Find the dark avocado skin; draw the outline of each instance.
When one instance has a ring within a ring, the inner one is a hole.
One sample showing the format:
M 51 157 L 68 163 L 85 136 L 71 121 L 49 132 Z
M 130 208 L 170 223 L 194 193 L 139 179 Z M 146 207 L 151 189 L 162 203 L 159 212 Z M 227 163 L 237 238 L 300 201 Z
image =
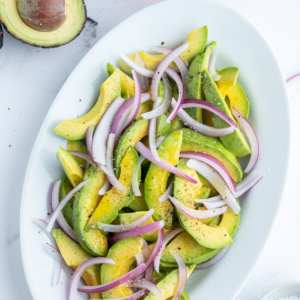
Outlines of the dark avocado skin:
M 79 33 L 70 40 L 64 43 L 59 44 L 57 45 L 47 46 L 43 46 L 32 43 L 26 42 L 21 39 L 17 38 L 12 31 L 9 31 L 5 25 L 5 23 L 2 23 L 3 26 L 8 33 L 15 38 L 25 44 L 28 44 L 35 47 L 42 48 L 55 48 L 68 44 L 80 35 L 85 25 L 87 18 L 87 14 L 86 5 L 84 1 L 85 0 L 81 0 L 83 4 L 85 17 L 82 27 Z M 2 48 L 3 44 L 3 32 L 0 24 L 0 49 Z M 13 0 L 11 1 L 15 1 L 17 0 Z

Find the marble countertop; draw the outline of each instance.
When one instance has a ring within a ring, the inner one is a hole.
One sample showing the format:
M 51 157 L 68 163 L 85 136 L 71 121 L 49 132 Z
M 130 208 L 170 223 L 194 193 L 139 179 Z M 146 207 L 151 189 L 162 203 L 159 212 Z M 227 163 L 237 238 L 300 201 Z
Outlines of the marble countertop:
M 37 133 L 50 106 L 57 93 L 73 69 L 90 48 L 105 34 L 117 24 L 135 12 L 159 0 L 87 0 L 88 16 L 99 22 L 97 26 L 88 22 L 82 34 L 74 41 L 66 46 L 54 49 L 39 49 L 22 43 L 5 33 L 4 46 L 0 52 L 0 124 L 2 140 L 0 145 L 1 173 L 0 177 L 2 197 L 0 199 L 0 283 L 1 299 L 32 299 L 25 280 L 20 253 L 19 224 L 19 211 L 23 181 L 27 164 Z M 300 147 L 299 131 L 300 119 L 297 113 L 300 108 L 300 78 L 288 84 L 292 129 L 292 143 L 289 173 L 283 201 L 271 235 L 264 250 L 249 279 L 236 299 L 241 300 L 258 299 L 270 289 L 279 284 L 300 279 L 300 260 L 299 256 L 300 242 L 299 236 L 300 220 L 299 216 L 300 204 L 299 179 L 300 157 L 297 152 Z M 275 1 L 271 0 L 249 0 L 245 1 L 227 0 L 226 5 L 239 12 L 258 28 L 274 50 L 286 78 L 300 71 L 300 40 L 299 36 L 300 20 L 300 0 Z

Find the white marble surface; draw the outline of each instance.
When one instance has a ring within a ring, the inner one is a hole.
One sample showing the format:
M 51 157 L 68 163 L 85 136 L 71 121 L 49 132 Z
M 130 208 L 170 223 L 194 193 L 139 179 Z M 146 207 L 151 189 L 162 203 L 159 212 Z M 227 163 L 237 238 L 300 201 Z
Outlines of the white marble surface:
M 31 150 L 40 126 L 56 94 L 72 70 L 93 44 L 118 23 L 135 12 L 159 0 L 86 0 L 88 15 L 100 23 L 95 27 L 89 22 L 80 37 L 70 44 L 56 49 L 39 49 L 21 43 L 5 33 L 4 47 L 0 51 L 0 122 L 2 140 L 0 146 L 1 171 L 0 178 L 1 193 L 0 202 L 0 299 L 32 299 L 26 284 L 20 255 L 19 234 L 19 210 L 23 179 Z M 238 296 L 237 300 L 259 299 L 267 290 L 287 281 L 296 280 L 300 281 L 299 235 L 300 223 L 299 213 L 300 207 L 299 177 L 300 159 L 298 152 L 300 145 L 299 137 L 300 119 L 297 113 L 300 108 L 300 78 L 289 84 L 292 131 L 291 164 L 286 189 L 279 214 L 272 233 L 262 254 L 248 281 Z M 299 36 L 300 22 L 300 0 L 294 0 L 249 0 L 245 1 L 227 0 L 226 4 L 244 16 L 257 27 L 269 42 L 278 58 L 284 74 L 287 77 L 300 71 L 300 40 Z M 264 220 L 260 220 L 263 227 Z

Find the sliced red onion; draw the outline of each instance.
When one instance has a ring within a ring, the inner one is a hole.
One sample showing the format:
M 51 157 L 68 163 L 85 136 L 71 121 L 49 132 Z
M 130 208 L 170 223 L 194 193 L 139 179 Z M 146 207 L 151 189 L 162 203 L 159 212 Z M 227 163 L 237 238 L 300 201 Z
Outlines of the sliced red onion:
M 145 295 L 148 291 L 149 290 L 143 289 L 131 295 L 126 296 L 117 298 L 113 298 L 107 299 L 105 300 L 132 300 L 139 299 Z M 93 300 L 99 300 L 97 299 L 90 299 Z
M 161 104 L 155 108 L 154 109 L 154 106 L 152 110 L 141 115 L 144 119 L 151 119 L 156 118 L 162 115 L 168 111 L 170 107 L 172 96 L 172 90 L 169 81 L 166 76 L 165 73 L 162 77 L 164 84 L 165 89 L 164 94 L 164 98 Z
M 56 246 L 56 242 L 52 234 L 48 231 L 47 230 L 48 223 L 42 219 L 38 219 L 34 220 L 35 225 L 36 224 L 46 233 L 50 240 L 54 248 L 58 251 L 58 247 Z
M 198 152 L 180 152 L 180 157 L 184 158 L 195 159 L 203 162 L 209 165 L 217 171 L 221 176 L 233 194 L 236 192 L 236 188 L 235 183 L 227 170 L 223 164 L 213 156 L 204 153 Z
M 194 201 L 197 203 L 209 202 L 213 202 L 222 200 L 222 198 L 219 194 L 218 196 L 216 196 L 204 199 L 195 199 Z
M 215 49 L 214 49 L 211 55 L 209 64 L 208 68 L 208 72 L 214 81 L 219 81 L 221 79 L 221 75 L 217 74 L 215 67 L 216 60 L 217 54 Z
M 61 274 L 62 268 L 61 264 L 57 263 L 54 264 L 53 280 L 52 282 L 53 286 L 57 286 L 59 282 Z
M 260 181 L 263 177 L 263 175 L 261 171 L 257 170 L 252 170 L 254 171 L 250 172 L 248 176 L 244 179 L 236 186 L 237 190 L 235 196 L 238 198 L 249 190 Z
M 252 126 L 248 120 L 239 112 L 233 107 L 232 109 L 232 113 L 234 117 L 238 120 L 241 126 L 244 130 L 249 140 L 250 145 L 252 154 L 251 152 L 250 160 L 244 172 L 248 173 L 253 169 L 256 164 L 258 160 L 259 154 L 259 142 L 256 134 Z
M 172 196 L 173 192 L 174 183 L 174 179 L 172 179 L 172 181 L 170 183 L 168 187 L 162 196 L 159 197 L 159 202 L 162 203 L 166 201 L 167 199 L 168 201 L 168 196 Z
M 81 277 L 85 270 L 87 268 L 94 265 L 103 264 L 116 264 L 114 260 L 112 258 L 104 257 L 95 257 L 97 258 L 92 258 L 84 262 L 78 267 L 73 275 L 71 283 L 69 292 L 68 297 L 69 300 L 75 300 L 76 298 L 77 290 Z
M 170 68 L 167 68 L 166 72 L 168 75 L 170 77 L 175 81 L 178 87 L 178 97 L 177 101 L 178 102 L 174 102 L 174 107 L 172 104 L 173 109 L 169 116 L 167 120 L 167 123 L 171 123 L 177 114 L 184 99 L 184 86 L 179 76 L 174 70 L 169 67 Z M 175 101 L 175 99 L 173 100 Z
M 151 89 L 151 94 L 154 102 L 157 101 L 158 86 L 162 76 L 170 64 L 183 52 L 189 47 L 189 42 L 187 42 L 176 48 L 163 58 L 156 69 L 152 78 Z M 170 68 L 173 71 L 177 74 L 174 70 Z
M 87 161 L 85 161 L 85 167 L 84 172 L 86 172 L 90 166 L 90 163 Z
M 106 165 L 106 145 L 111 126 L 117 112 L 121 106 L 124 102 L 124 98 L 119 97 L 113 101 L 108 108 L 100 120 L 96 128 L 94 135 L 92 148 L 93 158 L 94 161 L 102 165 Z
M 52 214 L 47 226 L 47 231 L 49 232 L 51 231 L 56 220 L 59 215 L 66 204 L 75 194 L 77 192 L 86 184 L 89 182 L 89 179 L 84 181 L 79 184 L 68 193 L 61 201 L 58 206 L 54 211 Z
M 149 91 L 150 85 L 149 78 L 143 76 L 139 74 L 137 75 L 140 83 L 141 89 L 144 92 Z M 136 54 L 135 61 L 136 64 L 147 69 L 147 67 L 145 63 L 139 54 Z
M 165 161 L 161 159 L 161 161 L 159 162 L 155 159 L 152 153 L 145 145 L 140 142 L 137 142 L 135 146 L 136 150 L 147 159 L 153 163 L 166 170 L 172 173 L 189 181 L 193 183 L 197 183 L 197 181 L 193 178 L 189 176 L 175 167 Z
M 211 259 L 205 262 L 199 264 L 194 268 L 197 270 L 201 270 L 209 268 L 213 266 L 220 261 L 229 249 L 232 246 L 228 246 L 228 247 L 223 248 L 220 252 Z
M 81 157 L 87 161 L 85 162 L 87 162 L 92 165 L 96 166 L 96 164 L 93 160 L 91 156 L 89 154 L 77 151 L 68 151 L 70 154 Z
M 149 260 L 149 259 L 151 255 L 151 251 L 146 240 L 143 239 L 143 244 L 142 251 L 143 255 L 144 253 L 145 259 Z M 145 274 L 145 279 L 149 281 L 152 279 L 154 268 L 152 263 L 148 268 Z
M 172 231 L 163 239 L 162 246 L 159 252 L 155 258 L 154 263 L 154 268 L 158 274 L 159 272 L 160 262 L 162 254 L 164 250 L 167 245 L 175 236 L 184 231 L 184 229 L 180 227 Z
M 132 270 L 126 274 L 112 281 L 111 282 L 96 286 L 79 286 L 77 290 L 83 293 L 100 293 L 109 290 L 118 286 L 131 279 L 141 273 L 144 273 L 146 270 L 146 266 L 145 264 L 141 264 L 141 265 Z
M 286 83 L 290 82 L 290 81 L 299 76 L 300 76 L 300 73 L 298 73 L 292 76 L 287 79 L 286 78 Z
M 231 208 L 234 211 L 235 215 L 239 213 L 241 209 L 239 204 L 236 200 L 236 199 L 231 192 L 226 183 L 216 170 L 205 163 L 202 162 L 198 160 L 190 159 L 187 163 L 188 167 L 193 169 L 199 173 L 209 181 L 215 188 L 226 202 Z
M 208 136 L 218 137 L 225 136 L 234 132 L 235 128 L 233 126 L 224 128 L 216 128 L 205 125 L 196 121 L 196 120 L 189 116 L 189 114 L 185 112 L 181 107 L 177 112 L 177 115 L 184 123 L 186 125 L 195 131 L 201 134 Z M 171 104 L 171 105 L 174 109 L 176 106 L 176 102 L 174 98 L 173 97 Z
M 151 232 L 164 227 L 166 221 L 162 220 L 160 221 L 159 221 L 152 223 L 136 228 L 129 231 L 124 232 L 120 234 L 114 236 L 109 240 L 113 243 L 126 238 L 131 237 L 137 236 Z
M 172 299 L 173 300 L 179 300 L 186 286 L 187 280 L 187 271 L 185 263 L 183 259 L 177 251 L 172 248 L 170 249 L 172 254 L 175 258 L 177 262 L 179 270 L 178 269 L 179 274 L 178 279 L 178 284 L 177 289 Z
M 128 284 L 128 286 L 133 287 L 141 288 L 146 289 L 151 292 L 159 298 L 163 297 L 162 296 L 162 294 L 160 290 L 156 285 L 149 281 L 145 279 L 139 279 L 135 280 L 131 280 Z
M 103 185 L 99 191 L 98 190 L 98 195 L 105 195 L 108 191 L 110 188 L 110 183 L 108 179 L 106 179 L 105 183 Z
M 169 198 L 176 208 L 189 217 L 194 219 L 203 220 L 208 219 L 221 215 L 227 211 L 227 206 L 220 208 L 219 208 L 212 210 L 203 210 L 205 211 L 197 210 L 193 209 L 186 206 L 176 199 L 176 198 L 169 196 Z
M 237 124 L 229 117 L 215 106 L 207 102 L 202 100 L 192 99 L 186 99 L 181 106 L 181 108 L 185 108 L 196 107 L 208 110 L 209 111 L 220 117 L 220 118 L 229 124 L 237 129 L 239 128 Z
M 130 231 L 137 228 L 147 221 L 154 213 L 154 209 L 152 207 L 145 215 L 133 222 L 129 224 L 125 225 L 117 225 L 109 224 L 97 223 L 98 227 L 98 229 L 102 230 L 106 232 L 116 232 L 114 233 L 121 232 L 125 232 Z
M 135 255 L 137 266 L 142 265 L 140 264 L 145 264 L 146 262 L 144 254 L 142 252 L 140 253 L 139 253 Z
M 149 143 L 150 149 L 154 158 L 159 162 L 161 160 L 158 154 L 155 140 L 156 136 L 156 130 L 157 120 L 158 119 L 154 118 L 150 120 L 149 125 Z M 153 108 L 156 109 L 161 104 L 162 98 L 160 97 L 159 96 L 156 102 L 154 102 Z
M 143 76 L 148 78 L 152 78 L 154 74 L 154 72 L 136 64 L 136 63 L 126 56 L 124 54 L 120 53 L 120 57 L 122 61 L 126 64 L 132 69 L 134 70 L 139 74 Z
M 165 138 L 165 136 L 162 136 L 162 135 L 158 137 L 155 142 L 157 148 L 160 147 L 160 146 L 164 140 Z
M 109 179 L 109 180 L 113 180 L 114 184 L 114 188 L 115 187 L 120 191 L 125 192 L 126 190 L 125 186 L 118 180 L 115 174 L 113 164 L 113 154 L 115 142 L 115 135 L 114 133 L 110 133 L 108 137 L 106 153 L 107 168 L 111 176 Z
M 227 203 L 223 200 L 220 200 L 216 201 L 203 201 L 204 206 L 208 209 L 210 210 L 213 209 L 223 207 L 227 205 Z
M 74 241 L 78 243 L 78 240 L 73 230 L 70 226 L 66 221 L 62 213 L 60 212 L 58 215 L 56 220 L 59 225 L 65 234 Z M 55 210 L 59 205 L 59 191 L 61 183 L 61 180 L 57 181 L 56 181 L 53 186 L 51 198 L 51 206 L 53 213 Z
M 174 59 L 174 61 L 178 68 L 181 74 L 182 80 L 184 84 L 185 85 L 188 72 L 188 67 L 184 61 L 179 55 L 178 57 Z M 154 48 L 153 46 L 153 51 L 165 54 L 168 54 L 173 51 L 172 50 L 165 47 L 159 46 L 155 46 Z
M 134 100 L 131 106 L 130 111 L 126 119 L 125 123 L 124 128 L 127 128 L 135 119 L 137 115 L 140 108 L 141 102 L 141 89 L 140 84 L 136 73 L 133 69 L 132 72 L 135 85 L 135 93 Z
M 93 156 L 92 152 L 93 136 L 94 128 L 94 124 L 92 124 L 88 129 L 86 135 L 86 144 L 88 152 L 88 153 L 92 158 Z
M 141 157 L 140 155 L 139 160 L 135 167 L 133 174 L 131 183 L 133 192 L 135 196 L 141 196 L 141 194 L 139 186 L 139 173 L 141 166 L 142 162 L 146 159 L 142 156 Z

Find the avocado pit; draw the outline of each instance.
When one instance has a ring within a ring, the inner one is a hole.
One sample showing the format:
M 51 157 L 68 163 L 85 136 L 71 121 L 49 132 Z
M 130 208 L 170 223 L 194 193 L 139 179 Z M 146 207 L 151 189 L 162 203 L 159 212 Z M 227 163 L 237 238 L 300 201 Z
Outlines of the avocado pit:
M 36 30 L 46 32 L 52 31 L 60 27 L 65 22 L 66 18 L 66 8 L 65 0 L 17 0 L 17 6 L 20 16 L 26 25 Z

